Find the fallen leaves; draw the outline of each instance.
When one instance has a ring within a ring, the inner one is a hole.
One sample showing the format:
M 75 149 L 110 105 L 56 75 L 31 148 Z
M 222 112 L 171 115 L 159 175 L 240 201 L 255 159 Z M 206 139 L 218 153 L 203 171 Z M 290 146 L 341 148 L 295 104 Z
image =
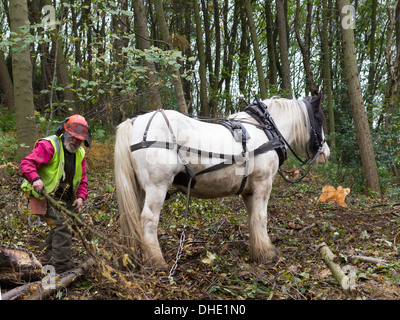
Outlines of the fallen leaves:
M 359 271 L 357 285 L 365 299 L 399 299 L 398 283 L 400 268 L 398 257 L 400 246 L 399 219 L 393 208 L 388 206 L 373 207 L 371 199 L 355 194 L 350 199 L 345 197 L 349 194 L 343 187 L 321 190 L 327 200 L 334 206 L 314 205 L 320 194 L 321 188 L 312 180 L 307 183 L 289 185 L 276 179 L 268 208 L 268 227 L 271 240 L 279 251 L 278 261 L 255 263 L 249 259 L 249 234 L 246 211 L 240 197 L 227 197 L 222 199 L 206 200 L 191 199 L 186 230 L 186 239 L 182 255 L 172 281 L 162 281 L 168 276 L 168 272 L 154 272 L 150 270 L 137 273 L 130 257 L 123 251 L 117 250 L 100 239 L 85 248 L 75 240 L 76 248 L 75 254 L 83 255 L 87 248 L 99 254 L 99 266 L 76 285 L 59 299 L 191 299 L 195 300 L 242 299 L 273 300 L 288 299 L 342 299 L 346 298 L 329 270 L 314 250 L 316 244 L 326 242 L 337 256 L 341 264 L 355 264 Z M 15 246 L 30 248 L 34 251 L 45 236 L 45 227 L 31 229 L 21 219 L 23 210 L 18 211 L 19 178 L 16 174 L 3 180 L 4 197 L 0 201 L 0 208 L 3 212 L 0 224 L 0 241 Z M 112 170 L 108 171 L 103 168 L 96 173 L 93 167 L 89 175 L 89 186 L 91 193 L 83 213 L 93 226 L 109 234 L 114 240 L 118 242 L 118 213 L 112 179 Z M 179 193 L 165 203 L 160 221 L 158 236 L 166 259 L 170 266 L 174 263 L 184 218 L 185 196 Z M 363 261 L 352 262 L 345 261 L 350 255 L 374 257 L 388 262 L 383 269 Z M 347 203 L 349 208 L 343 211 L 340 203 Z M 93 161 L 96 153 L 91 153 Z

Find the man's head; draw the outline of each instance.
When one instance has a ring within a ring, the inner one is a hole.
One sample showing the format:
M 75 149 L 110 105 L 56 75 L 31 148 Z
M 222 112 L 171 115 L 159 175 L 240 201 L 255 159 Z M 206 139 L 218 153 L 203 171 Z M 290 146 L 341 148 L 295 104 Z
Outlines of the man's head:
M 91 133 L 88 124 L 83 116 L 77 114 L 71 116 L 65 121 L 64 126 L 64 143 L 66 147 L 69 152 L 76 152 L 80 146 L 83 140 L 87 147 L 91 147 Z
M 81 145 L 82 142 L 83 141 L 74 137 L 64 137 L 64 145 L 68 152 L 72 153 L 76 153 Z

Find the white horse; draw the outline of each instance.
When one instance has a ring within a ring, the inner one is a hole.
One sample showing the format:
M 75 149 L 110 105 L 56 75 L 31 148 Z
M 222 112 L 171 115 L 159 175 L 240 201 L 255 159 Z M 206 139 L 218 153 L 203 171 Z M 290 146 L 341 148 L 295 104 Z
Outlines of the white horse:
M 160 213 L 169 188 L 173 184 L 181 190 L 186 192 L 190 174 L 197 173 L 224 161 L 228 163 L 209 172 L 196 176 L 190 192 L 191 196 L 202 198 L 212 198 L 228 196 L 237 193 L 239 189 L 248 213 L 250 246 L 250 256 L 256 261 L 262 261 L 272 257 L 276 254 L 267 232 L 267 206 L 274 178 L 279 169 L 280 161 L 277 153 L 272 149 L 262 152 L 255 152 L 269 140 L 263 128 L 251 113 L 242 112 L 232 115 L 227 119 L 239 121 L 245 129 L 247 137 L 243 145 L 243 139 L 235 139 L 231 131 L 221 125 L 197 120 L 172 110 L 158 110 L 129 119 L 120 124 L 117 130 L 115 150 L 115 178 L 119 207 L 121 232 L 128 240 L 129 245 L 135 248 L 140 245 L 145 263 L 158 267 L 167 267 L 158 242 L 157 231 Z M 330 150 L 324 135 L 324 117 L 320 107 L 320 97 L 302 100 L 272 99 L 263 101 L 281 134 L 289 145 L 312 160 L 315 164 L 326 163 L 330 154 Z M 245 134 L 242 128 L 239 133 Z

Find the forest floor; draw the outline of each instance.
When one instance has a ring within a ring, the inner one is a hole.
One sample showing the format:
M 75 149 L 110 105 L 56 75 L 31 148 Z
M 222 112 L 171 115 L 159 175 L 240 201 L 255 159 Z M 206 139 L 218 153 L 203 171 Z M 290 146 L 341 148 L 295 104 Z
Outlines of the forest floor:
M 185 232 L 182 255 L 178 261 L 175 273 L 168 279 L 169 271 L 139 270 L 125 252 L 95 235 L 83 239 L 76 235 L 73 240 L 74 263 L 78 264 L 85 261 L 90 255 L 95 257 L 95 266 L 76 282 L 67 288 L 62 289 L 50 299 L 87 300 L 163 299 L 210 300 L 230 299 L 239 300 L 345 300 L 352 299 L 375 300 L 400 300 L 400 206 L 392 206 L 384 201 L 350 193 L 346 198 L 347 208 L 317 202 L 324 183 L 318 173 L 314 172 L 300 183 L 288 184 L 277 175 L 269 204 L 268 227 L 269 235 L 279 253 L 274 261 L 259 264 L 251 261 L 248 251 L 248 231 L 246 210 L 239 196 L 210 200 L 191 199 Z M 0 242 L 3 246 L 27 249 L 39 257 L 38 248 L 49 228 L 45 225 L 31 227 L 27 224 L 26 201 L 19 190 L 21 179 L 15 164 L 1 172 L 0 223 Z M 115 241 L 120 241 L 119 234 L 117 203 L 113 181 L 112 160 L 94 161 L 88 153 L 88 172 L 90 196 L 85 205 L 82 216 L 86 224 Z M 179 193 L 166 201 L 161 215 L 158 235 L 165 258 L 170 268 L 175 261 L 184 222 L 185 196 Z M 345 294 L 323 261 L 317 247 L 324 242 L 337 257 L 336 263 L 342 267 L 346 266 L 356 274 L 356 289 L 351 295 Z M 354 262 L 347 257 L 358 255 L 385 260 L 381 264 Z

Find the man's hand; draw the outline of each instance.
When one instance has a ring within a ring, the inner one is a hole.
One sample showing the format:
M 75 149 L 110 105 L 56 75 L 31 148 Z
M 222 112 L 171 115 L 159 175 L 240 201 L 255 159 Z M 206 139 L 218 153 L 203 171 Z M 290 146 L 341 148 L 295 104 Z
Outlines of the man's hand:
M 83 199 L 81 198 L 77 198 L 74 202 L 72 206 L 74 207 L 74 210 L 80 212 L 83 205 Z
M 32 183 L 34 184 L 32 184 L 35 191 L 40 194 L 45 190 L 45 187 L 43 181 L 40 179 L 37 180 Z

